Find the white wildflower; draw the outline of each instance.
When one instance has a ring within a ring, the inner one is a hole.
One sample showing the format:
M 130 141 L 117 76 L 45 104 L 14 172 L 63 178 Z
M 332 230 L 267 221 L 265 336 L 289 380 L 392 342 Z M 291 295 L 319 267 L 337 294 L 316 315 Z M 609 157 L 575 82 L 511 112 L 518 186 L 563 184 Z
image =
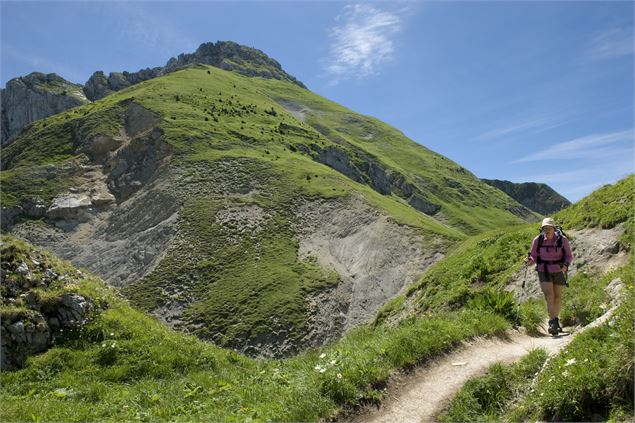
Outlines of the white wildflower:
M 342 374 L 341 373 L 337 373 L 337 377 L 338 379 L 342 379 Z
M 336 364 L 336 360 L 332 360 L 330 363 L 331 365 L 335 365 Z
M 320 371 L 320 373 L 324 373 L 327 369 L 325 368 L 321 368 Z
M 323 353 L 318 357 L 321 359 L 325 358 L 327 356 L 325 355 L 327 354 Z
M 565 366 L 569 366 L 576 363 L 576 359 L 574 358 L 572 358 L 567 360 Z
M 569 374 L 570 373 L 566 370 L 562 372 L 562 376 L 565 377 L 567 377 Z

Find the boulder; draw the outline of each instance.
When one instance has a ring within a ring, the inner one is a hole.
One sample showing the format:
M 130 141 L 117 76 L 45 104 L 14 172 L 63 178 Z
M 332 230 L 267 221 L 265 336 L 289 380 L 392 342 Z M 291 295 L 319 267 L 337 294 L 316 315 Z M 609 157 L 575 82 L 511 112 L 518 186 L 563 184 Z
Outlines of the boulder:
M 9 323 L 3 322 L 0 331 L 1 346 L 0 353 L 0 370 L 9 370 L 21 367 L 28 356 L 45 351 L 51 346 L 51 331 L 43 317 L 40 313 L 35 313 L 31 318 Z
M 85 194 L 77 194 L 69 193 L 59 195 L 54 198 L 52 203 L 46 212 L 46 216 L 53 219 L 73 219 L 84 218 L 91 207 L 93 205 L 90 197 Z

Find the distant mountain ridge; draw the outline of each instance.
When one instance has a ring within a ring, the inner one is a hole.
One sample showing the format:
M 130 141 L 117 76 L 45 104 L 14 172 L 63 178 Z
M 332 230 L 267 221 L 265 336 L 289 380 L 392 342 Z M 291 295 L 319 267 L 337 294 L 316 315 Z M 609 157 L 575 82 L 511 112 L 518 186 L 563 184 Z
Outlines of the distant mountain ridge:
M 563 209 L 571 205 L 570 201 L 547 185 L 542 183 L 527 182 L 523 183 L 514 183 L 506 180 L 490 179 L 480 179 L 484 182 L 499 189 L 504 192 L 524 206 L 543 215 L 548 215 Z
M 35 72 L 28 75 L 11 79 L 0 92 L 2 111 L 0 144 L 4 145 L 11 141 L 25 126 L 34 121 L 62 112 L 90 101 L 94 101 L 135 84 L 170 73 L 186 65 L 196 63 L 206 64 L 247 76 L 283 80 L 293 83 L 305 89 L 304 84 L 283 70 L 280 64 L 260 50 L 230 41 L 218 41 L 217 43 L 207 42 L 200 45 L 194 53 L 184 53 L 169 59 L 164 66 L 142 69 L 136 72 L 111 72 L 107 75 L 102 71 L 95 71 L 84 85 L 70 82 L 54 73 L 47 74 Z

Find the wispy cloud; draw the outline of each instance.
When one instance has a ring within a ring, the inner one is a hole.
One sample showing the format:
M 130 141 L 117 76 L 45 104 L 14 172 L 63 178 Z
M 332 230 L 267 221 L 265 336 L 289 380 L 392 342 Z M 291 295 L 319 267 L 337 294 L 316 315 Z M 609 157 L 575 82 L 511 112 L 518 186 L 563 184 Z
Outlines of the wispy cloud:
M 571 171 L 567 170 L 552 172 L 538 172 L 523 176 L 511 178 L 512 182 L 535 182 L 547 184 L 571 201 L 574 202 L 587 195 L 604 184 L 613 183 L 634 172 L 634 159 L 632 150 L 629 152 L 623 151 L 611 160 L 609 165 L 608 163 L 600 160 L 583 167 Z
M 400 31 L 402 24 L 402 18 L 399 12 L 388 12 L 369 4 L 346 5 L 342 12 L 336 19 L 339 24 L 329 30 L 329 35 L 331 39 L 330 53 L 326 61 L 325 69 L 329 76 L 334 77 L 333 83 L 350 78 L 362 79 L 371 75 L 377 74 L 384 63 L 391 59 L 394 48 L 393 37 Z
M 518 121 L 514 123 L 490 130 L 474 138 L 474 140 L 491 139 L 516 133 L 530 131 L 535 133 L 545 131 L 562 125 L 570 121 L 559 116 L 550 116 L 546 117 L 536 117 L 522 121 Z
M 53 61 L 35 54 L 30 53 L 18 48 L 3 40 L 2 47 L 2 59 L 5 61 L 10 61 L 21 64 L 30 70 L 25 75 L 32 72 L 55 73 L 73 83 L 83 83 L 87 77 L 78 67 L 69 66 L 62 61 Z M 9 79 L 24 75 L 13 75 Z
M 120 35 L 126 42 L 133 42 L 160 51 L 166 55 L 166 62 L 169 54 L 173 54 L 175 49 L 180 53 L 192 51 L 199 46 L 177 26 L 172 22 L 151 11 L 153 7 L 152 2 L 128 2 L 116 1 L 114 2 L 105 2 L 101 5 L 103 13 L 107 13 L 115 20 L 113 33 Z
M 527 162 L 543 160 L 558 160 L 567 159 L 596 158 L 614 154 L 618 150 L 610 145 L 625 141 L 629 141 L 632 143 L 625 149 L 620 149 L 618 151 L 627 150 L 632 152 L 633 129 L 622 131 L 603 134 L 595 134 L 560 143 L 554 145 L 511 162 L 514 163 Z
M 632 29 L 622 28 L 613 28 L 597 34 L 589 43 L 587 50 L 584 57 L 587 60 L 600 60 L 616 58 L 633 54 L 635 50 Z

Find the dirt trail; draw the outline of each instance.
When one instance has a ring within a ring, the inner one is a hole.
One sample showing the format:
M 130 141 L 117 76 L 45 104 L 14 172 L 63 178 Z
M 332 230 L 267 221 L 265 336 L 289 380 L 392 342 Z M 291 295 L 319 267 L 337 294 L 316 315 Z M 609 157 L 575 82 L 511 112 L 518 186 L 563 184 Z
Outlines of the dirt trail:
M 594 322 L 567 336 L 552 337 L 545 334 L 530 336 L 523 331 L 509 330 L 505 338 L 481 338 L 468 342 L 450 354 L 438 358 L 406 375 L 392 376 L 388 384 L 388 394 L 384 399 L 380 408 L 369 406 L 351 418 L 339 420 L 359 423 L 374 423 L 385 422 L 396 423 L 415 422 L 420 423 L 434 422 L 437 415 L 469 379 L 484 374 L 489 367 L 497 362 L 511 363 L 518 360 L 535 348 L 543 348 L 551 355 L 555 355 L 571 342 L 576 335 L 609 319 L 616 307 L 616 305 Z

